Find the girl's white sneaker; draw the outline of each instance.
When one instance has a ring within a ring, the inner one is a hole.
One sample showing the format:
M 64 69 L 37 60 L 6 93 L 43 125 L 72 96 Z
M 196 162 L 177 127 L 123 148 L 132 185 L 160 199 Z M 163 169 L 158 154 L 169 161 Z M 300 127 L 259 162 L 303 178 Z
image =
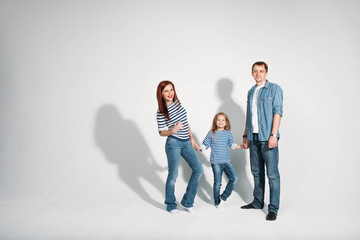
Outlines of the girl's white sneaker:
M 185 208 L 190 214 L 194 214 L 195 212 L 195 211 L 193 207 L 187 208 L 185 206 Z
M 170 213 L 175 215 L 180 214 L 180 211 L 178 209 L 174 209 L 170 211 Z

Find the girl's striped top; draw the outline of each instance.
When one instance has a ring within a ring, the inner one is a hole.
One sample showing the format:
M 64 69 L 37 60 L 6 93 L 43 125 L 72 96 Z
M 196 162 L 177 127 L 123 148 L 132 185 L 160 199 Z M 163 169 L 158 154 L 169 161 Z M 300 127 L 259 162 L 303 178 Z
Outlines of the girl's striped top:
M 187 118 L 187 113 L 184 107 L 182 107 L 181 103 L 178 101 L 174 101 L 173 103 L 166 107 L 168 107 L 168 108 L 170 120 L 166 118 L 163 114 L 159 113 L 159 109 L 157 112 L 157 119 L 158 129 L 159 133 L 160 133 L 165 130 L 171 130 L 175 125 L 177 123 L 181 120 L 181 122 L 183 126 L 184 127 L 177 132 L 169 136 L 170 137 L 183 141 L 185 141 L 189 140 L 189 130 Z
M 214 133 L 210 130 L 207 135 L 204 139 L 202 143 L 202 150 L 208 149 L 209 147 L 211 148 L 210 161 L 211 163 L 216 164 L 221 163 L 225 163 L 230 161 L 230 153 L 228 149 L 228 147 L 229 147 L 234 150 L 237 144 L 233 142 L 233 137 L 230 131 L 226 130 L 222 130 L 218 131 L 214 131 L 216 132 Z

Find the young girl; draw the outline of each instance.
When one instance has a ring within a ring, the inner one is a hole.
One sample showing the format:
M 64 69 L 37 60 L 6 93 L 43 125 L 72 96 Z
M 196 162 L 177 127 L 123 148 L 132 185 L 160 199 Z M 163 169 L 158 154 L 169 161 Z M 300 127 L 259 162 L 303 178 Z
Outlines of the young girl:
M 204 138 L 201 149 L 203 150 L 211 148 L 210 160 L 213 171 L 214 177 L 214 183 L 213 190 L 215 207 L 219 208 L 221 202 L 226 200 L 231 194 L 238 179 L 236 172 L 230 161 L 230 153 L 228 147 L 234 150 L 237 149 L 241 149 L 244 147 L 242 145 L 238 145 L 233 142 L 233 137 L 230 131 L 231 128 L 229 120 L 227 115 L 222 112 L 216 114 L 213 120 L 211 131 L 210 130 L 205 138 Z M 224 172 L 229 180 L 223 193 L 220 196 L 220 191 L 222 179 L 222 173 Z
M 181 203 L 191 214 L 193 211 L 193 205 L 196 194 L 199 181 L 203 171 L 202 166 L 194 148 L 198 150 L 199 148 L 194 139 L 189 125 L 187 121 L 187 112 L 181 104 L 177 97 L 176 91 L 173 83 L 169 81 L 161 81 L 157 88 L 157 96 L 158 106 L 157 117 L 158 129 L 160 136 L 167 136 L 165 148 L 168 164 L 168 174 L 166 182 L 165 191 L 166 198 L 165 203 L 169 212 L 174 214 L 178 213 L 175 195 L 174 196 L 175 184 L 178 174 L 180 156 L 182 156 L 189 165 L 193 172 L 190 179 L 185 193 L 182 199 Z

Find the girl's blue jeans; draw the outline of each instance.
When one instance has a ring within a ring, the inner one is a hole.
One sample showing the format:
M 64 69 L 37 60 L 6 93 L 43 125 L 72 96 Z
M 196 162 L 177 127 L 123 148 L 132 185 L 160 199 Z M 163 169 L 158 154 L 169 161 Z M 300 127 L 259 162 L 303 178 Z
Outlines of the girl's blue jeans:
M 216 207 L 219 204 L 221 200 L 226 201 L 226 200 L 231 194 L 238 179 L 238 177 L 234 168 L 231 163 L 232 162 L 226 162 L 228 163 L 211 164 L 213 170 L 214 178 L 213 192 L 214 196 L 214 203 Z M 228 179 L 229 180 L 223 193 L 220 196 L 220 191 L 222 184 L 222 175 L 224 171 Z

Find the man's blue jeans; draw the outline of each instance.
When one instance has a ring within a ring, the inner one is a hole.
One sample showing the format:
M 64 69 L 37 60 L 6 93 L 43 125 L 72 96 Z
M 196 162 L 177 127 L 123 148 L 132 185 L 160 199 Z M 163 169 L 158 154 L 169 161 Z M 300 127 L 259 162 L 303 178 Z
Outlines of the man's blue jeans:
M 199 159 L 194 149 L 191 145 L 190 140 L 186 141 L 182 141 L 169 137 L 168 137 L 166 142 L 165 149 L 167 157 L 168 163 L 168 173 L 165 190 L 166 200 L 165 198 L 165 203 L 167 207 L 167 212 L 177 208 L 175 193 L 175 183 L 178 175 L 178 171 L 180 159 L 180 156 L 182 156 L 188 164 L 193 171 L 191 176 L 185 193 L 182 199 L 181 204 L 185 207 L 192 207 L 194 202 L 200 178 L 203 172 L 203 169 Z
M 231 163 L 232 162 L 226 162 L 228 163 L 211 164 L 213 170 L 214 178 L 213 192 L 214 196 L 214 200 L 215 206 L 219 205 L 220 201 L 222 200 L 226 201 L 226 200 L 231 194 L 238 179 L 236 172 L 234 168 Z M 223 193 L 220 196 L 220 191 L 222 184 L 222 175 L 224 171 L 228 179 L 229 180 Z
M 266 173 L 268 178 L 270 190 L 270 203 L 268 206 L 268 210 L 273 212 L 277 214 L 279 208 L 280 194 L 280 176 L 278 168 L 279 156 L 279 152 L 278 147 L 273 149 L 269 149 L 268 145 L 268 141 L 258 141 L 258 135 L 253 133 L 253 141 L 249 142 L 250 154 L 250 159 L 251 171 L 254 178 L 254 190 L 253 194 L 254 198 L 252 205 L 256 208 L 261 209 L 264 205 L 265 176 L 265 165 L 266 167 Z

